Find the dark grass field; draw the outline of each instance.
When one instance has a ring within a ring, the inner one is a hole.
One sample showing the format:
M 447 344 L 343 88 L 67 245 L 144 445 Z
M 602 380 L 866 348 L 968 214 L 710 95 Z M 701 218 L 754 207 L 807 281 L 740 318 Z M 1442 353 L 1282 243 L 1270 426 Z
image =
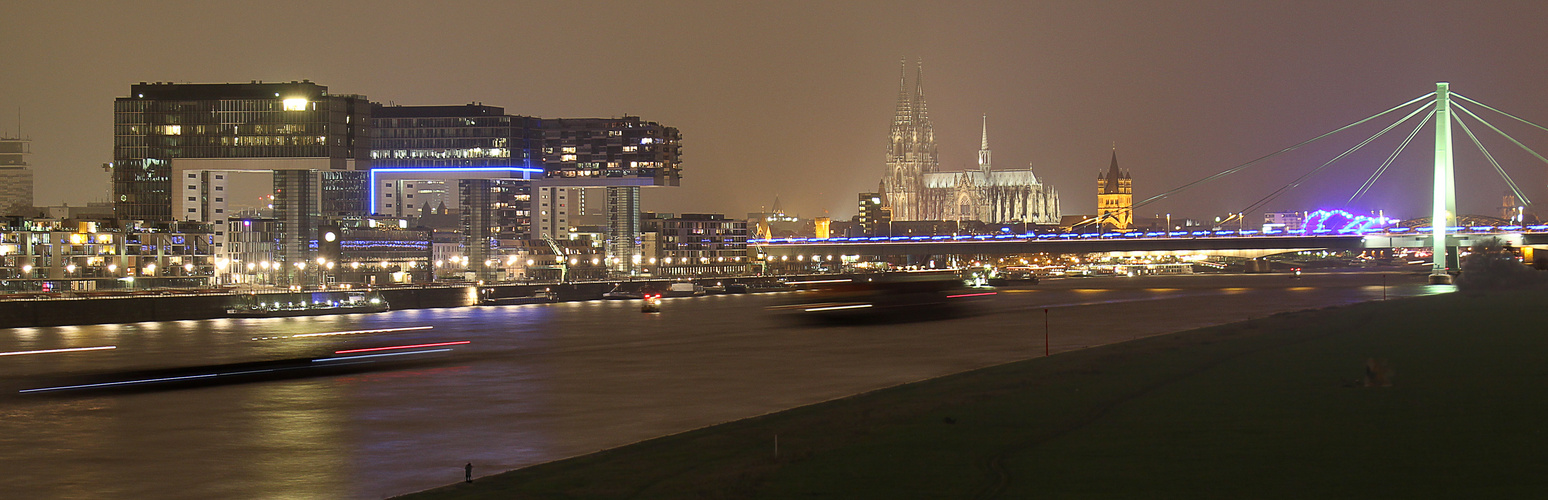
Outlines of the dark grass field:
M 1288 314 L 1002 365 L 656 439 L 585 456 L 535 466 L 402 497 L 414 499 L 739 498 L 1536 498 L 1548 487 L 1548 317 L 1548 292 L 1488 295 L 1451 294 Z M 1379 379 L 1370 384 L 1367 373 L 1372 359 Z

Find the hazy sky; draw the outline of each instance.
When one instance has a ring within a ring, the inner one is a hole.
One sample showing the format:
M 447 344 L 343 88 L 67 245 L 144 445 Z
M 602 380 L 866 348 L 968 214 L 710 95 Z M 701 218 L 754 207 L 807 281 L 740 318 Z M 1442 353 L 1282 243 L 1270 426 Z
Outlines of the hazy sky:
M 683 187 L 647 190 L 646 210 L 743 214 L 780 199 L 788 213 L 852 216 L 857 192 L 877 189 L 902 57 L 925 61 L 925 88 L 944 170 L 958 170 L 975 164 L 980 115 L 987 112 L 996 166 L 1033 166 L 1040 177 L 1060 191 L 1065 214 L 1094 211 L 1094 179 L 1117 143 L 1120 164 L 1133 172 L 1137 198 L 1144 198 L 1333 129 L 1431 91 L 1436 81 L 1450 81 L 1454 91 L 1535 121 L 1548 123 L 1548 45 L 1542 38 L 1548 2 L 1273 2 L 1259 1 L 1183 2 L 582 2 L 36 2 L 0 6 L 0 41 L 5 62 L 0 81 L 0 135 L 14 134 L 19 106 L 25 135 L 33 138 L 37 204 L 79 203 L 104 198 L 100 164 L 112 159 L 111 103 L 139 81 L 222 82 L 313 80 L 331 89 L 400 104 L 457 104 L 477 101 L 520 114 L 553 117 L 637 115 L 682 129 Z M 1140 215 L 1169 212 L 1206 217 L 1239 210 L 1379 130 L 1379 125 L 1332 138 L 1322 145 L 1139 210 Z M 1344 201 L 1412 127 L 1405 126 L 1265 207 L 1273 211 L 1342 206 Z M 1367 197 L 1347 207 L 1415 217 L 1427 212 L 1432 131 L 1427 128 Z M 1495 213 L 1504 184 L 1458 130 L 1458 195 L 1463 213 Z M 1495 137 L 1482 138 L 1529 196 L 1548 200 L 1548 167 Z M 1548 133 L 1490 118 L 1532 148 L 1548 151 Z

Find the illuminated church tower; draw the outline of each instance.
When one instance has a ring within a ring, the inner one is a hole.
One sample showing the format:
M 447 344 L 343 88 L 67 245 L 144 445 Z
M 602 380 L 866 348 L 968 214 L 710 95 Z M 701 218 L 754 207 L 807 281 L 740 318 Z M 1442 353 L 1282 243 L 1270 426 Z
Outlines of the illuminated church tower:
M 926 220 L 922 207 L 922 199 L 924 174 L 935 172 L 938 168 L 937 150 L 933 134 L 933 125 L 928 116 L 927 107 L 922 92 L 922 62 L 917 66 L 915 84 L 911 93 L 906 83 L 906 61 L 900 73 L 900 88 L 894 121 L 891 126 L 889 146 L 886 157 L 886 171 L 879 185 L 884 205 L 891 208 L 893 220 L 907 221 L 916 220 Z
M 1128 172 L 1120 170 L 1116 157 L 1116 149 L 1114 149 L 1110 166 L 1105 175 L 1099 171 L 1097 182 L 1098 204 L 1098 223 L 1105 226 L 1121 230 L 1130 228 L 1133 224 L 1133 195 L 1132 180 Z

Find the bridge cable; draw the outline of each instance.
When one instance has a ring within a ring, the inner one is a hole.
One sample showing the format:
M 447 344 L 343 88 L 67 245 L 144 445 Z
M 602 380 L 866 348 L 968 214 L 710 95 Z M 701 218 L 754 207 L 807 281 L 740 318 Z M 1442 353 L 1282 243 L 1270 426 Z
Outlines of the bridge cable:
M 1427 108 L 1420 107 L 1397 121 L 1356 145 L 1316 168 L 1285 185 L 1237 213 L 1249 212 L 1271 201 L 1284 193 L 1296 188 L 1308 178 L 1323 170 L 1329 166 L 1360 149 L 1413 117 Z
M 1398 147 L 1373 173 L 1357 191 L 1346 201 L 1346 205 L 1350 204 L 1367 193 L 1374 185 L 1381 175 L 1393 164 L 1395 160 L 1406 147 L 1416 136 L 1420 131 L 1435 115 L 1435 111 L 1433 109 L 1411 132 Z
M 1517 146 L 1526 151 L 1541 161 L 1548 163 L 1548 158 L 1547 158 L 1533 150 L 1514 138 L 1480 117 L 1461 105 L 1456 105 L 1457 108 L 1473 118 L 1479 121 L 1502 136 L 1509 140 Z
M 1197 185 L 1204 183 L 1232 174 L 1269 159 L 1295 150 L 1319 140 L 1365 123 L 1380 117 L 1407 107 L 1422 100 L 1436 96 L 1435 92 L 1430 92 L 1389 109 L 1343 126 L 1299 143 L 1195 181 L 1187 183 L 1172 189 L 1145 199 L 1122 211 L 1132 212 L 1138 208 L 1160 200 Z M 1095 216 L 1072 225 L 1072 227 L 1084 225 L 1099 221 L 1101 216 Z
M 1527 205 L 1531 204 L 1530 200 L 1524 195 L 1516 184 L 1495 159 L 1491 153 L 1485 148 L 1466 124 L 1460 118 L 1460 116 L 1454 116 L 1453 118 L 1484 156 L 1497 171 L 1510 189 L 1518 198 L 1522 202 Z
M 1460 94 L 1452 93 L 1451 95 L 1500 114 L 1522 122 L 1542 130 L 1548 131 L 1548 127 L 1543 126 L 1492 107 L 1478 101 L 1472 99 Z

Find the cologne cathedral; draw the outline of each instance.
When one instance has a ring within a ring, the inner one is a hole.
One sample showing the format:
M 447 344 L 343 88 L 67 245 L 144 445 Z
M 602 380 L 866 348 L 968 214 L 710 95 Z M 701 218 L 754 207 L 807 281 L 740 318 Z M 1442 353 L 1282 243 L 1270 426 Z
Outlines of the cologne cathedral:
M 1043 185 L 1031 169 L 994 169 L 991 164 L 986 117 L 976 170 L 940 172 L 933 131 L 922 89 L 922 66 L 917 68 L 913 89 L 909 89 L 906 80 L 906 67 L 900 78 L 900 90 L 886 158 L 886 172 L 879 189 L 895 221 L 974 220 L 989 223 L 1015 223 L 1055 224 L 1060 220 L 1059 194 L 1051 187 Z

